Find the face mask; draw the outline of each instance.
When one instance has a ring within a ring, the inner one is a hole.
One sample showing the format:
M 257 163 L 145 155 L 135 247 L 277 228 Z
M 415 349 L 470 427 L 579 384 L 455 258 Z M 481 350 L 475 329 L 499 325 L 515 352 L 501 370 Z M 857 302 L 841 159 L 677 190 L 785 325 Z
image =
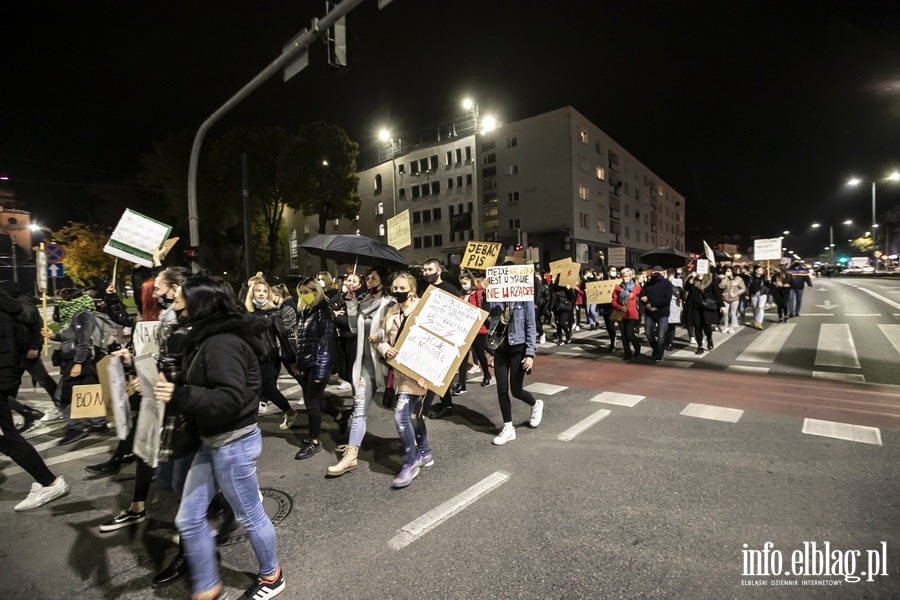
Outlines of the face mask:
M 174 303 L 174 299 L 170 299 L 165 297 L 157 297 L 157 301 L 160 306 L 165 309 L 169 308 Z
M 311 306 L 315 301 L 316 296 L 312 293 L 306 293 L 304 294 L 300 294 L 299 297 L 304 306 Z
M 376 294 L 381 288 L 383 286 L 379 285 L 377 286 L 368 288 L 368 293 L 372 295 Z
M 610 278 L 616 278 L 617 276 L 617 272 L 615 271 L 611 271 L 609 274 Z
M 409 296 L 408 290 L 403 292 L 393 292 L 393 296 L 398 303 L 404 303 L 408 300 Z
M 342 285 L 341 292 L 345 294 L 349 291 L 349 289 L 347 285 Z
M 434 273 L 436 274 L 425 275 L 424 278 L 427 283 L 432 284 L 436 282 L 438 278 L 438 274 Z
M 464 291 L 468 291 L 471 289 L 471 285 L 469 284 L 465 284 L 461 287 Z
M 320 287 L 325 288 L 326 286 L 325 281 L 323 280 L 317 280 Z
M 349 291 L 354 291 L 354 292 L 360 289 L 360 286 L 357 284 L 346 284 L 345 288 Z
M 267 303 L 267 301 L 260 301 L 254 298 L 252 301 L 253 305 L 259 308 L 264 307 Z

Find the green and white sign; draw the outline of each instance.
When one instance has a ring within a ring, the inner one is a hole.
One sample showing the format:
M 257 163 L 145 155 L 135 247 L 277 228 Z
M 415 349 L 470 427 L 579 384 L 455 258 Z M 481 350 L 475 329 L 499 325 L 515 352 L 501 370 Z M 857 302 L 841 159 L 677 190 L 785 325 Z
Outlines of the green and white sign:
M 163 223 L 127 208 L 111 237 L 104 248 L 104 252 L 143 266 L 152 267 L 152 257 L 153 251 L 160 247 L 169 237 L 172 227 Z

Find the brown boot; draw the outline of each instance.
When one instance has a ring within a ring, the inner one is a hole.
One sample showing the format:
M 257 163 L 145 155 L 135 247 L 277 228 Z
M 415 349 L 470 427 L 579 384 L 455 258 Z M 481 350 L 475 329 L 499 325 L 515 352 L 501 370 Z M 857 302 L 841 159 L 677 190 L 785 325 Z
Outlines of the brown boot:
M 347 445 L 342 447 L 343 449 L 342 459 L 335 465 L 327 467 L 327 476 L 332 477 L 338 477 L 350 471 L 357 469 L 358 464 L 357 459 L 359 447 Z

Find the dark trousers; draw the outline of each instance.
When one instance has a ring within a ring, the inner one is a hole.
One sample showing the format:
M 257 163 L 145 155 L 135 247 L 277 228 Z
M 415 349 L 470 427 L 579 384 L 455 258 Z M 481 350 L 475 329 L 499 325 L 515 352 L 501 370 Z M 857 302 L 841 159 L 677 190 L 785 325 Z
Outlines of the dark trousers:
M 541 311 L 540 307 L 536 302 L 535 307 L 535 317 L 536 333 L 538 337 L 544 335 L 543 324 L 541 317 Z
M 271 361 L 260 362 L 262 397 L 273 402 L 282 411 L 287 412 L 291 410 L 288 400 L 277 387 L 277 382 L 279 367 L 277 364 Z
M 624 319 L 619 322 L 619 326 L 623 344 L 623 348 L 626 358 L 633 358 L 632 347 L 635 354 L 639 354 L 641 347 L 640 342 L 635 331 L 636 327 L 640 324 L 638 319 Z
M 494 365 L 498 396 L 503 422 L 508 423 L 512 422 L 512 413 L 510 397 L 510 393 L 530 406 L 535 406 L 536 399 L 527 391 L 523 389 L 524 380 L 526 373 L 521 364 L 525 357 L 525 344 L 509 345 L 505 344 L 494 353 Z
M 55 395 L 57 383 L 48 373 L 39 355 L 33 359 L 23 358 L 22 365 L 27 373 L 29 373 L 35 382 L 43 387 L 52 399 Z
M 712 320 L 716 318 L 710 312 L 702 309 L 693 311 L 693 330 L 695 339 L 699 347 L 702 347 L 703 335 L 706 335 L 708 345 L 712 343 Z
M 788 316 L 788 308 L 789 288 L 778 287 L 772 289 L 772 296 L 777 308 L 778 318 L 781 319 Z
M 572 331 L 573 314 L 572 311 L 557 311 L 555 315 L 556 322 L 557 336 L 558 340 L 567 341 L 571 339 Z
M 57 478 L 49 469 L 41 457 L 31 444 L 20 434 L 14 424 L 12 413 L 7 399 L 15 394 L 18 390 L 0 390 L 0 432 L 0 451 L 10 457 L 13 461 L 30 475 L 42 486 L 50 486 Z
M 319 382 L 315 382 L 315 367 L 301 372 L 297 379 L 302 388 L 304 396 L 304 402 L 307 408 L 309 424 L 309 438 L 312 440 L 318 440 L 321 433 L 322 413 L 322 402 L 324 398 L 324 391 L 329 379 L 330 374 L 325 377 Z
M 611 320 L 612 311 L 611 305 L 607 305 L 602 308 L 602 313 L 605 329 L 609 337 L 610 343 L 610 348 L 614 348 L 617 337 L 617 326 L 616 322 Z
M 490 377 L 490 373 L 486 355 L 486 344 L 487 334 L 477 334 L 473 341 L 472 350 L 475 354 L 484 378 Z M 468 359 L 461 362 L 459 372 L 459 386 L 465 391 L 469 365 Z

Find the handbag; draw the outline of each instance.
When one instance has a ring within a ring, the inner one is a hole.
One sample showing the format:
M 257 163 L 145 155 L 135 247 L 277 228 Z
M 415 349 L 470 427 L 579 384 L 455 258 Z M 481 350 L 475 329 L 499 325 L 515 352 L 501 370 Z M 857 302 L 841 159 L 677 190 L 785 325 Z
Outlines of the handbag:
M 395 408 L 397 399 L 393 385 L 393 379 L 394 369 L 389 368 L 385 381 L 385 388 L 382 399 L 382 405 L 384 408 L 393 410 Z
M 625 319 L 626 313 L 626 309 L 615 309 L 610 316 L 610 321 L 619 322 Z
M 704 309 L 714 311 L 718 309 L 718 305 L 714 298 L 703 298 L 702 302 L 702 306 Z
M 507 325 L 502 323 L 501 323 L 499 315 L 491 318 L 491 322 L 489 326 L 487 341 L 487 347 L 491 350 L 496 350 L 503 344 L 506 339 L 506 331 Z

